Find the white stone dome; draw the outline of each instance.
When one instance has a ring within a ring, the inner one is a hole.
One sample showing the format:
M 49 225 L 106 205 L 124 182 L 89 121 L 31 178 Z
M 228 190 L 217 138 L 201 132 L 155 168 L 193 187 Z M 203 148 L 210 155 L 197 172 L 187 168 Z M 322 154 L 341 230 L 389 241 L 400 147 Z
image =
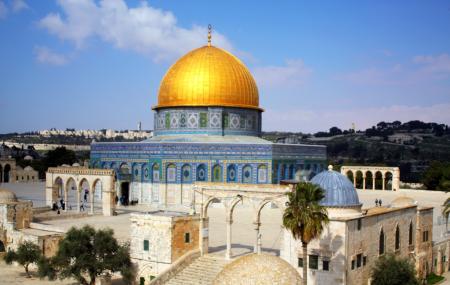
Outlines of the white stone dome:
M 29 155 L 26 155 L 24 158 L 24 160 L 31 160 L 29 161 L 33 160 L 33 157 Z
M 33 171 L 34 170 L 31 166 L 27 166 L 23 169 L 26 171 Z
M 238 258 L 226 266 L 216 277 L 213 283 L 215 285 L 264 285 L 268 284 L 279 285 L 292 285 L 301 284 L 301 278 L 296 269 L 291 266 L 288 262 L 274 255 L 262 254 L 250 254 Z
M 410 206 L 417 205 L 417 203 L 413 198 L 406 196 L 402 196 L 395 198 L 391 203 L 391 207 L 396 208 L 406 207 Z
M 3 188 L 0 188 L 0 204 L 10 203 L 13 202 L 17 202 L 17 198 L 15 194 L 11 191 Z

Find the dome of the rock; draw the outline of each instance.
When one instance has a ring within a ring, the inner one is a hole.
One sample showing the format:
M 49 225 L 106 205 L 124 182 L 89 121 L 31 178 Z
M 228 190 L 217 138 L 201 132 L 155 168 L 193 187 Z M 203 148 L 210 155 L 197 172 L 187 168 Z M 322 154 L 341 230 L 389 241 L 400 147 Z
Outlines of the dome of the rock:
M 209 107 L 213 106 L 245 108 L 250 109 L 259 109 L 259 96 L 257 87 L 254 79 L 249 71 L 246 67 L 240 60 L 230 53 L 224 50 L 213 46 L 208 45 L 203 47 L 193 50 L 182 57 L 174 64 L 168 70 L 160 84 L 158 98 L 158 102 L 154 109 L 158 109 L 168 107 Z

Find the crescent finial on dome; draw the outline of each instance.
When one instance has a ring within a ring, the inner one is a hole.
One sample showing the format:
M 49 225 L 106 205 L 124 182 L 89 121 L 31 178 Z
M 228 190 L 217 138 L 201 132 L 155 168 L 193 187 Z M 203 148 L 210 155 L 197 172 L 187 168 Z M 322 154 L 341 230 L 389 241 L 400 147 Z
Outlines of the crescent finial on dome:
M 208 46 L 211 46 L 211 41 L 212 35 L 211 37 L 212 27 L 210 23 L 208 26 Z

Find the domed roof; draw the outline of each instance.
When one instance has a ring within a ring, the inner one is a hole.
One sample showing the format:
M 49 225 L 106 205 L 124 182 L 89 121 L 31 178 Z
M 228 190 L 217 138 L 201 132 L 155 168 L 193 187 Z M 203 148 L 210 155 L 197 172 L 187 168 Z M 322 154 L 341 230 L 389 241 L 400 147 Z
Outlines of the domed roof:
M 332 166 L 329 166 L 329 169 L 318 174 L 312 178 L 310 182 L 319 186 L 325 190 L 325 198 L 321 202 L 322 206 L 337 207 L 344 207 L 361 206 L 357 193 L 353 185 L 349 179 L 345 176 L 340 173 L 333 170 Z
M 290 285 L 301 284 L 301 278 L 297 271 L 286 261 L 276 256 L 265 254 L 249 254 L 241 257 L 228 264 L 216 277 L 213 283 L 215 285 L 233 285 L 246 284 L 258 285 L 267 284 Z
M 410 197 L 405 196 L 401 196 L 396 198 L 391 202 L 391 207 L 397 208 L 406 207 L 414 205 L 416 205 L 416 201 Z
M 247 68 L 240 60 L 230 53 L 222 49 L 209 45 L 194 50 L 181 57 L 175 64 L 171 66 L 165 75 L 160 85 L 158 97 L 158 104 L 153 109 L 168 107 L 191 106 L 217 106 L 259 109 L 259 99 L 258 90 L 254 79 Z
M 15 202 L 17 202 L 17 198 L 15 194 L 11 191 L 3 188 L 0 188 L 0 204 Z
M 34 171 L 34 170 L 31 166 L 27 166 L 23 169 L 26 171 Z

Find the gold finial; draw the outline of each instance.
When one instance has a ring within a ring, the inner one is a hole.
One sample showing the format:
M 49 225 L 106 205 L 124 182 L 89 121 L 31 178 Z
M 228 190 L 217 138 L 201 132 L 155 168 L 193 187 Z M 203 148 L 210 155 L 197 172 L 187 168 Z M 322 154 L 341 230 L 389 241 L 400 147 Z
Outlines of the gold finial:
M 211 35 L 212 27 L 210 23 L 208 26 L 208 46 L 211 46 Z

